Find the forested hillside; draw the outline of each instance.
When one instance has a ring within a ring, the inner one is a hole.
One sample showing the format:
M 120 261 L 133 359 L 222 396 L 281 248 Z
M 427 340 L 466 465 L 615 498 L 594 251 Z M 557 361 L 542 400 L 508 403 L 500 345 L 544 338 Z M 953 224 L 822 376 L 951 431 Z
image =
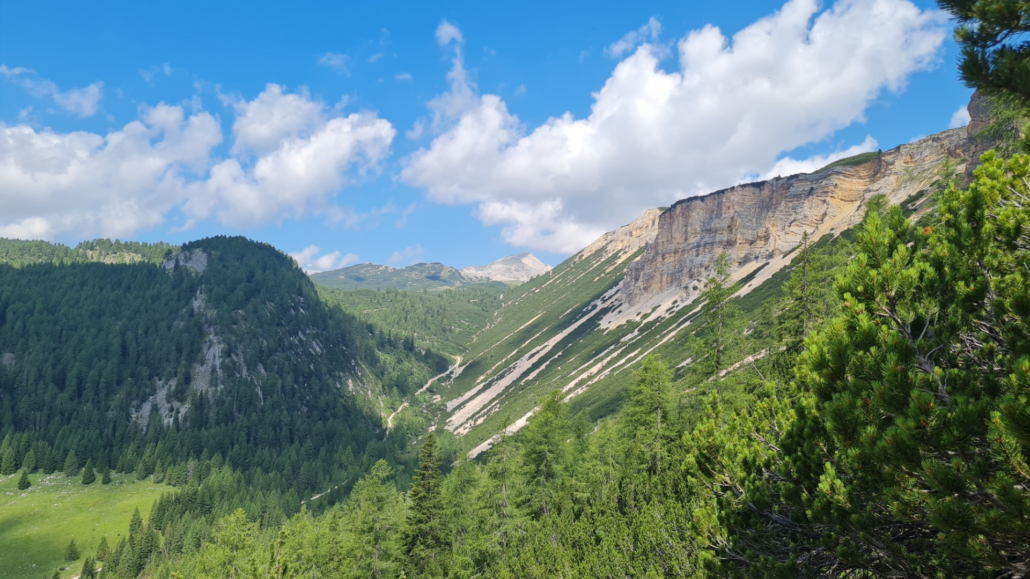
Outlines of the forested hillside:
M 0 263 L 9 264 L 16 267 L 31 264 L 43 263 L 64 264 L 88 262 L 117 263 L 132 263 L 139 262 L 160 263 L 171 254 L 178 251 L 178 247 L 163 243 L 150 243 L 103 239 L 81 242 L 74 248 L 42 241 L 25 241 L 0 238 Z
M 0 265 L 0 468 L 4 475 L 17 472 L 76 475 L 82 470 L 122 472 L 188 489 L 209 478 L 220 485 L 221 498 L 201 493 L 202 508 L 192 499 L 177 503 L 174 520 L 192 529 L 191 541 L 201 541 L 205 518 L 237 504 L 272 522 L 297 512 L 301 499 L 338 486 L 343 493 L 378 459 L 385 458 L 402 470 L 411 459 L 404 430 L 386 438 L 384 419 L 390 407 L 448 364 L 442 356 L 403 344 L 337 308 L 324 305 L 311 282 L 288 256 L 266 245 L 224 236 L 190 243 L 159 265 L 153 263 L 111 264 L 85 262 Z
M 327 304 L 338 306 L 357 317 L 395 334 L 413 339 L 420 347 L 432 349 L 455 357 L 463 355 L 478 333 L 492 323 L 506 293 L 512 293 L 509 288 L 485 284 L 432 292 L 423 291 L 415 292 L 394 290 L 339 290 L 319 286 L 319 294 Z

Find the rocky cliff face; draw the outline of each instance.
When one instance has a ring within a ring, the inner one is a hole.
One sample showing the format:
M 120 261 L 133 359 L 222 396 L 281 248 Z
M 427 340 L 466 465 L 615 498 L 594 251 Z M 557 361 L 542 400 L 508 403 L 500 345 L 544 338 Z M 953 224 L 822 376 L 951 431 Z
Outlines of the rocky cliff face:
M 460 269 L 462 275 L 471 280 L 490 280 L 508 283 L 515 282 L 525 282 L 536 276 L 549 272 L 552 268 L 542 262 L 531 253 L 522 253 L 506 257 L 484 266 L 471 266 Z
M 646 211 L 630 223 L 615 230 L 604 234 L 573 257 L 578 261 L 599 252 L 604 259 L 619 252 L 623 258 L 628 257 L 654 240 L 657 234 L 659 219 L 663 212 L 661 209 L 654 208 Z
M 950 159 L 955 176 L 964 176 L 967 161 L 979 154 L 983 147 L 977 140 L 968 136 L 966 127 L 943 132 L 882 153 L 877 159 L 855 166 L 839 166 L 817 172 L 740 185 L 704 196 L 680 200 L 659 218 L 653 242 L 649 243 L 641 257 L 629 266 L 620 292 L 626 305 L 634 310 L 675 297 L 695 298 L 699 292 L 715 258 L 724 251 L 733 261 L 737 280 L 762 267 L 754 286 L 789 262 L 787 255 L 798 245 L 805 231 L 814 240 L 828 234 L 837 234 L 857 223 L 862 217 L 862 205 L 875 195 L 884 195 L 892 205 L 917 196 L 943 176 L 946 161 Z M 970 112 L 981 116 L 984 107 L 970 106 Z

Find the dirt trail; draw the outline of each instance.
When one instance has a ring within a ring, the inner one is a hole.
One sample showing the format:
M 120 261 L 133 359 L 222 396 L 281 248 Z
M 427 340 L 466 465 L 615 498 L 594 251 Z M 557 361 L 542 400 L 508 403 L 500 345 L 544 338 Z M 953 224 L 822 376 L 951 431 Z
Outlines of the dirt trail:
M 434 381 L 450 373 L 460 366 L 462 360 L 461 356 L 457 356 L 456 362 L 444 372 L 432 378 L 422 387 L 416 392 L 416 395 L 423 393 L 431 386 Z M 392 428 L 394 417 L 410 404 L 405 400 L 387 419 L 387 434 Z

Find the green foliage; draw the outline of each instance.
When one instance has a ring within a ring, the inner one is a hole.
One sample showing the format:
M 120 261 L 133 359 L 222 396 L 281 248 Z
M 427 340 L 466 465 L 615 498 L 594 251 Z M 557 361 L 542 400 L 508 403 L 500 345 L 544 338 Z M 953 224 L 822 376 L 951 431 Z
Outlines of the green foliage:
M 93 558 L 87 556 L 83 564 L 81 571 L 79 575 L 79 579 L 95 579 L 97 575 L 96 563 Z
M 111 483 L 112 479 L 110 473 L 110 467 L 105 467 L 102 472 L 101 484 L 106 485 Z
M 310 279 L 321 287 L 342 290 L 370 290 L 391 289 L 405 291 L 441 290 L 456 287 L 474 285 L 502 288 L 507 286 L 498 282 L 480 282 L 466 278 L 457 269 L 438 263 L 420 263 L 398 269 L 382 265 L 367 263 L 336 270 L 312 274 Z
M 73 538 L 68 545 L 65 551 L 65 561 L 74 561 L 78 560 L 81 556 Z
M 319 286 L 319 294 L 326 303 L 339 306 L 345 311 L 375 326 L 379 334 L 376 338 L 377 343 L 401 339 L 403 335 L 413 337 L 417 345 L 453 356 L 463 355 L 477 334 L 491 322 L 495 313 L 502 306 L 501 297 L 507 288 L 490 286 L 473 286 L 433 292 L 417 292 L 388 289 L 383 291 L 363 290 L 344 291 Z M 312 278 L 318 283 L 317 277 Z
M 81 481 L 83 485 L 89 485 L 96 481 L 96 477 L 95 472 L 93 465 L 92 459 L 88 459 L 82 473 L 82 477 Z
M 31 481 L 29 480 L 28 471 L 27 469 L 22 469 L 17 486 L 18 490 L 25 490 L 31 487 Z
M 1030 48 L 1020 37 L 1030 30 L 1030 19 L 1025 2 L 1009 0 L 938 0 L 939 5 L 958 19 L 959 25 L 955 32 L 955 38 L 961 49 L 959 68 L 961 79 L 971 88 L 976 88 L 990 94 L 1004 94 L 1018 97 L 1025 106 L 1030 105 Z
M 444 553 L 444 548 L 448 543 L 445 535 L 444 514 L 441 491 L 440 459 L 435 434 L 430 431 L 420 451 L 420 462 L 412 481 L 412 486 L 408 494 L 407 520 L 401 538 L 408 571 L 411 575 L 441 576 Z
M 861 165 L 877 159 L 881 156 L 881 152 L 877 151 L 878 152 L 867 152 L 837 160 L 813 172 L 813 174 L 821 173 L 836 167 L 844 167 Z
M 74 450 L 70 450 L 65 460 L 63 471 L 65 476 L 69 477 L 73 477 L 78 475 L 80 469 L 79 462 Z
M 105 561 L 110 552 L 110 548 L 106 536 L 102 536 L 97 548 L 96 553 L 96 560 L 100 562 Z
M 166 257 L 178 251 L 177 247 L 164 243 L 151 243 L 101 239 L 81 242 L 74 248 L 42 241 L 25 241 L 0 238 L 0 263 L 20 267 L 35 264 L 66 264 L 91 262 L 112 263 L 126 263 L 147 262 L 157 264 L 162 262 Z

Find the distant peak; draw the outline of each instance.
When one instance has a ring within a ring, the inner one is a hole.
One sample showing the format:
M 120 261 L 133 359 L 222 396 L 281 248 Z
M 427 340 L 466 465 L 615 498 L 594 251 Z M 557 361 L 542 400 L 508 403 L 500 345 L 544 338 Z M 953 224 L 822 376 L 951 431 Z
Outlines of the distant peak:
M 544 274 L 551 270 L 551 266 L 545 264 L 532 254 L 528 252 L 521 252 L 495 261 L 490 264 L 482 266 L 469 266 L 460 270 L 463 275 L 470 279 L 486 279 L 508 283 L 515 282 L 524 282 L 538 275 Z

